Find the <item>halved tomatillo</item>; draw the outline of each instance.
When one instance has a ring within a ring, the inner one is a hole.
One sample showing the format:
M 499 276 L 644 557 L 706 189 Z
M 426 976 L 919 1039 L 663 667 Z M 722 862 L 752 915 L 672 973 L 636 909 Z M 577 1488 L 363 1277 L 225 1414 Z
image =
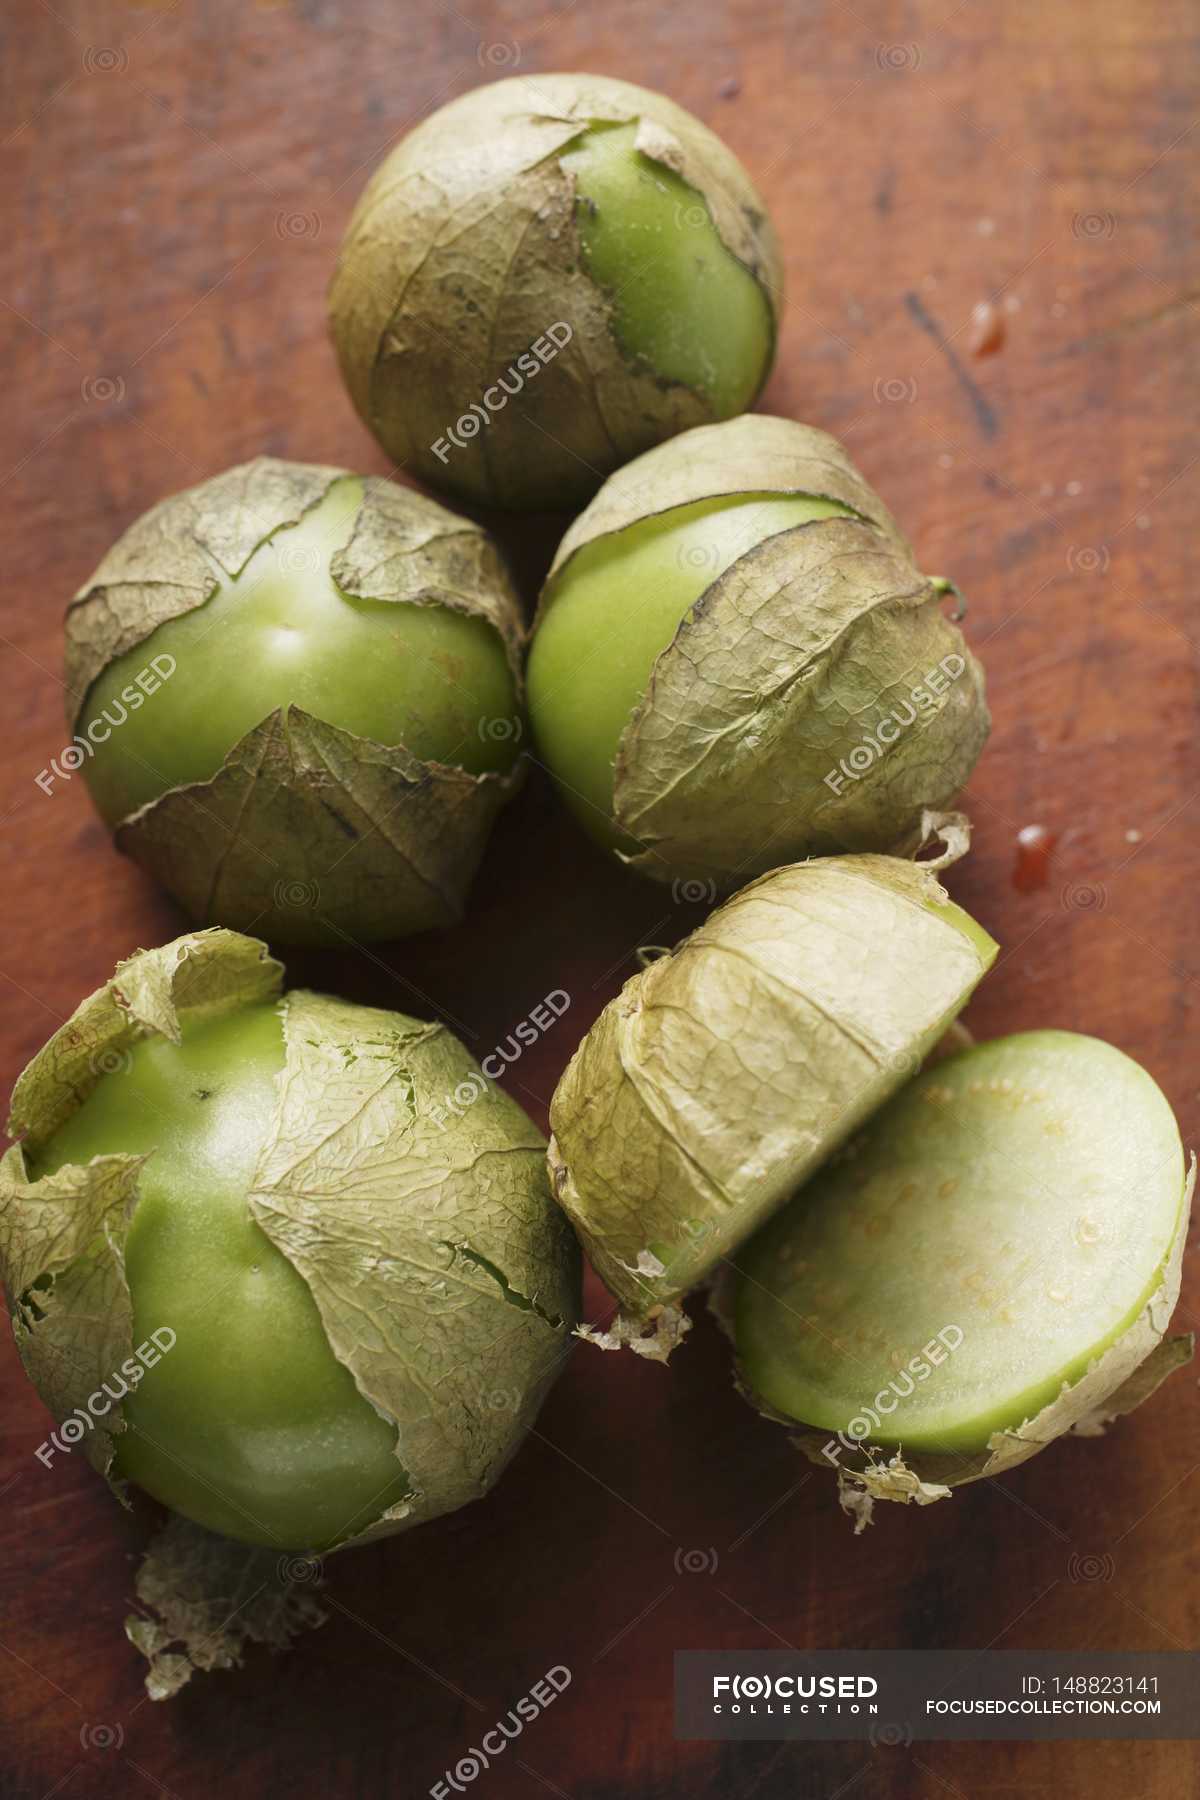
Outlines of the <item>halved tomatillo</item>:
M 874 856 L 822 859 L 777 870 L 740 891 L 671 952 L 658 956 L 609 1003 L 578 1049 L 552 1097 L 550 1161 L 554 1189 L 599 1273 L 621 1304 L 613 1330 L 587 1333 L 608 1348 L 627 1343 L 642 1355 L 664 1356 L 687 1328 L 680 1298 L 714 1272 L 917 1068 L 959 1012 L 997 953 L 992 938 L 948 897 L 936 874 L 966 846 L 960 821 L 927 821 L 947 839 L 942 855 L 925 864 Z
M 750 1399 L 773 1417 L 802 1423 L 807 1454 L 837 1468 L 859 1514 L 872 1498 L 933 1499 L 957 1483 L 1011 1467 L 1082 1421 L 1127 1410 L 1180 1361 L 1181 1344 L 1163 1342 L 1176 1296 L 1192 1186 L 1176 1120 L 1153 1078 L 1120 1051 L 1093 1038 L 1047 1029 L 1023 1033 L 964 1050 L 926 1069 L 873 1117 L 732 1260 L 721 1304 L 733 1327 L 740 1379 Z

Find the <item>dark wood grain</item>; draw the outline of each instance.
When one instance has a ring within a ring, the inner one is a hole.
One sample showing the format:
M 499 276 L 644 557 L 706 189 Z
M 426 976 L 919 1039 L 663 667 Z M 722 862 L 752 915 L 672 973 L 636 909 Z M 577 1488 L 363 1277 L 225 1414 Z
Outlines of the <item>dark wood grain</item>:
M 400 8 L 385 0 L 117 5 L 29 0 L 3 24 L 4 221 L 0 315 L 6 383 L 0 430 L 5 625 L 3 1083 L 123 954 L 176 934 L 180 918 L 109 845 L 76 781 L 46 797 L 33 779 L 62 742 L 61 607 L 116 534 L 155 498 L 259 451 L 384 469 L 341 393 L 323 328 L 323 292 L 340 232 L 366 172 L 403 129 L 445 98 L 511 69 L 591 68 L 663 88 L 720 130 L 753 171 L 784 233 L 791 293 L 778 368 L 764 402 L 839 433 L 912 534 L 926 567 L 951 573 L 970 595 L 969 633 L 988 666 L 996 731 L 969 793 L 978 845 L 952 886 L 1006 947 L 970 1018 L 978 1034 L 1051 1024 L 1108 1036 L 1151 1068 L 1200 1143 L 1196 517 L 1198 17 L 1187 0 L 1108 6 L 1026 0 L 641 3 Z M 122 1516 L 82 1464 L 34 1460 L 48 1421 L 10 1349 L 0 1350 L 4 1584 L 0 1650 L 0 1781 L 7 1796 L 419 1795 L 551 1663 L 573 1670 L 572 1687 L 472 1794 L 606 1800 L 797 1800 L 809 1796 L 1193 1796 L 1200 1766 L 1188 1745 L 679 1746 L 671 1740 L 671 1653 L 676 1647 L 905 1645 L 1166 1648 L 1200 1640 L 1200 1408 L 1190 1372 L 1103 1441 L 1075 1442 L 924 1513 L 892 1509 L 855 1541 L 826 1486 L 731 1391 L 724 1348 L 704 1321 L 670 1371 L 579 1350 L 510 1474 L 487 1501 L 414 1535 L 340 1559 L 330 1573 L 331 1621 L 283 1662 L 252 1654 L 243 1672 L 199 1681 L 170 1707 L 142 1701 L 138 1660 L 120 1636 L 143 1526 Z M 462 930 L 362 957 L 296 957 L 300 978 L 415 1011 L 449 1010 L 481 1052 L 553 986 L 572 994 L 569 1015 L 511 1074 L 511 1090 L 541 1121 L 560 1066 L 643 942 L 671 940 L 695 921 L 667 895 L 602 863 L 534 781 L 500 826 Z M 1037 821 L 1062 834 L 1043 886 L 1013 885 L 1017 830 Z M 531 594 L 554 539 L 551 525 L 508 523 L 504 536 Z M 1006 338 L 990 357 L 970 355 L 971 308 L 994 295 Z M 1194 1324 L 1200 1289 L 1190 1266 L 1181 1316 Z M 706 1551 L 709 1572 L 687 1573 L 685 1551 Z

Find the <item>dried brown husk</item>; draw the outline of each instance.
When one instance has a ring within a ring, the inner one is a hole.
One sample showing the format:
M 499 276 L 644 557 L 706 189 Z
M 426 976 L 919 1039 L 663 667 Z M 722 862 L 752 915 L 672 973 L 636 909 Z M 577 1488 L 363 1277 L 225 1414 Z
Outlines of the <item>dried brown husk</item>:
M 582 1041 L 552 1098 L 549 1160 L 553 1186 L 598 1273 L 621 1303 L 621 1313 L 610 1331 L 583 1333 L 607 1349 L 626 1344 L 642 1355 L 665 1359 L 688 1326 L 678 1302 L 759 1226 L 850 1133 L 913 1073 L 967 999 L 991 961 L 955 924 L 926 906 L 948 898 L 936 876 L 966 845 L 965 821 L 929 819 L 926 830 L 947 845 L 939 857 L 921 863 L 871 856 L 820 860 L 780 869 L 743 889 L 685 941 L 629 980 Z
M 712 418 L 706 398 L 627 356 L 614 333 L 612 303 L 588 276 L 575 219 L 575 180 L 557 158 L 592 123 L 637 123 L 636 148 L 687 181 L 704 202 L 723 245 L 756 276 L 776 323 L 784 284 L 781 255 L 764 206 L 737 159 L 704 125 L 663 96 L 612 78 L 578 73 L 513 77 L 455 99 L 409 133 L 372 176 L 352 216 L 330 287 L 330 323 L 344 378 L 360 416 L 395 460 L 432 484 L 479 502 L 509 507 L 572 506 L 592 494 L 609 471 L 663 438 Z M 453 446 L 443 460 L 431 448 L 556 322 L 572 326 L 572 340 L 471 438 Z
M 195 921 L 256 929 L 279 943 L 330 943 L 395 936 L 457 922 L 496 815 L 518 787 L 524 768 L 477 776 L 341 730 L 296 707 L 274 711 L 233 746 L 215 777 L 169 790 L 119 823 L 115 842 L 176 897 Z M 126 531 L 73 602 L 67 620 L 68 725 L 75 731 L 92 684 L 109 663 L 144 642 L 155 628 L 204 604 L 221 585 L 214 563 L 233 579 L 265 540 L 310 512 L 349 471 L 263 457 L 159 503 Z M 330 561 L 338 587 L 355 598 L 447 608 L 486 620 L 501 636 L 519 695 L 523 636 L 519 601 L 491 538 L 481 528 L 408 489 L 374 476 L 363 479 L 363 500 L 346 541 Z
M 407 1479 L 407 1495 L 349 1542 L 358 1543 L 409 1528 L 476 1499 L 491 1486 L 517 1447 L 565 1358 L 578 1308 L 578 1250 L 548 1191 L 542 1137 L 518 1106 L 482 1078 L 467 1051 L 444 1026 L 295 990 L 280 1001 L 286 1051 L 275 1114 L 247 1200 L 248 1211 L 307 1283 L 333 1349 L 375 1411 L 398 1426 L 396 1454 Z M 157 1032 L 176 1042 L 187 1022 L 277 998 L 284 972 L 257 941 L 215 928 L 133 956 L 83 1004 L 24 1071 L 14 1093 L 9 1132 L 18 1139 L 0 1163 L 0 1272 L 13 1300 L 14 1336 L 27 1373 L 57 1420 L 79 1411 L 132 1352 L 132 1308 L 124 1270 L 124 1245 L 144 1157 L 114 1155 L 30 1181 L 27 1163 L 141 1036 Z M 87 1435 L 86 1452 L 123 1499 L 111 1467 L 120 1419 Z M 468 1081 L 478 1098 L 446 1122 L 445 1098 Z M 232 1545 L 228 1568 L 249 1553 Z
M 543 613 L 582 547 L 696 501 L 742 494 L 795 494 L 833 500 L 852 515 L 820 519 L 768 537 L 709 585 L 657 660 L 649 687 L 622 734 L 616 761 L 613 821 L 641 847 L 623 859 L 654 879 L 710 881 L 725 892 L 747 878 L 800 856 L 862 851 L 908 854 L 918 842 L 923 811 L 948 806 L 969 776 L 990 730 L 982 669 L 944 605 L 945 582 L 921 574 L 895 521 L 832 436 L 793 421 L 751 414 L 664 443 L 616 473 L 564 536 L 546 583 Z M 891 733 L 860 775 L 842 766 L 880 723 Z M 893 713 L 915 710 L 917 719 L 898 730 Z
M 949 1497 L 954 1487 L 1005 1473 L 1065 1435 L 1093 1437 L 1149 1399 L 1174 1371 L 1192 1361 L 1196 1344 L 1192 1333 L 1167 1334 L 1179 1294 L 1196 1172 L 1194 1157 L 1186 1179 L 1178 1228 L 1158 1286 L 1137 1317 L 1074 1384 L 1064 1384 L 1058 1396 L 1032 1418 L 992 1436 L 985 1450 L 972 1454 L 905 1451 L 868 1442 L 848 1446 L 827 1429 L 808 1426 L 778 1411 L 754 1392 L 740 1368 L 735 1370 L 735 1384 L 747 1402 L 765 1417 L 790 1429 L 794 1445 L 814 1464 L 836 1476 L 839 1501 L 859 1535 L 871 1521 L 877 1500 L 924 1506 Z M 732 1342 L 734 1272 L 724 1268 L 710 1293 L 710 1309 Z

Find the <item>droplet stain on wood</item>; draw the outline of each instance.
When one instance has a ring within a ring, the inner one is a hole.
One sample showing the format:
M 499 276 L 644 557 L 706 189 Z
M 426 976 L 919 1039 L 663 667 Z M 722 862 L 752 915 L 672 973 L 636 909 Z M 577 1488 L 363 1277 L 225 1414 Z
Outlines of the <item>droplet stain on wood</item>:
M 976 358 L 993 354 L 1002 348 L 1006 337 L 1007 325 L 1005 316 L 990 299 L 978 303 L 973 307 L 968 342 L 969 353 Z
M 1023 893 L 1035 891 L 1045 886 L 1048 879 L 1051 859 L 1059 840 L 1059 834 L 1040 824 L 1033 824 L 1022 828 L 1017 835 L 1017 851 L 1012 880 L 1014 888 Z

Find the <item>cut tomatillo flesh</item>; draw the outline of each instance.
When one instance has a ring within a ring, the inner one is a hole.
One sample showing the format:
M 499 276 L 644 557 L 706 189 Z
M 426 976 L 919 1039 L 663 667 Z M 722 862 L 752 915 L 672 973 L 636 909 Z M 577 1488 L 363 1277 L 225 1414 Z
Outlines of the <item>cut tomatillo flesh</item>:
M 950 1457 L 939 1478 L 954 1482 L 954 1457 L 976 1457 L 1059 1402 L 1147 1314 L 1186 1222 L 1184 1152 L 1172 1110 L 1151 1077 L 1125 1054 L 1093 1038 L 1052 1030 L 1023 1033 L 963 1051 L 927 1068 L 872 1119 L 733 1260 L 736 1266 L 732 1313 L 740 1371 L 752 1397 L 777 1414 L 842 1436 L 848 1448 L 863 1444 Z M 1034 1425 L 1028 1435 L 1033 1448 L 1058 1432 Z M 1115 1357 L 1113 1389 L 1130 1371 Z
M 486 1493 L 519 1445 L 560 1363 L 578 1308 L 578 1249 L 548 1190 L 544 1139 L 444 1026 L 296 989 L 281 997 L 282 971 L 261 942 L 220 929 L 193 933 L 124 961 L 24 1069 L 14 1092 L 9 1132 L 17 1140 L 0 1161 L 0 1265 L 22 1364 L 59 1426 L 43 1461 L 77 1445 L 103 1476 L 136 1482 L 191 1522 L 249 1543 L 296 1550 L 329 1549 L 410 1528 Z
M 765 289 L 723 243 L 702 195 L 662 162 L 656 162 L 637 149 L 638 123 L 597 124 L 559 159 L 575 184 L 577 222 L 589 274 L 611 299 L 616 336 L 627 354 L 644 362 L 666 381 L 675 382 L 707 396 L 714 418 L 730 417 L 749 406 L 762 384 L 773 352 L 774 324 Z
M 529 714 L 538 745 L 565 799 L 589 832 L 605 847 L 635 850 L 637 845 L 613 820 L 615 764 L 622 736 L 649 689 L 655 665 L 704 591 L 745 553 L 766 538 L 816 519 L 845 514 L 847 509 L 817 497 L 744 494 L 693 503 L 639 521 L 620 533 L 595 539 L 580 550 L 551 597 L 533 642 L 527 672 Z
M 971 771 L 989 729 L 982 670 L 968 649 L 947 598 L 953 584 L 922 573 L 895 521 L 834 438 L 794 421 L 753 414 L 684 433 L 618 469 L 564 535 L 541 595 L 529 662 L 530 710 L 539 751 L 566 799 L 598 840 L 640 872 L 664 883 L 728 893 L 753 876 L 808 856 L 861 852 L 912 854 L 925 816 L 951 803 Z
M 957 852 L 949 844 L 939 865 L 868 856 L 823 859 L 778 870 L 735 895 L 674 951 L 655 958 L 605 1009 L 575 1054 L 552 1099 L 550 1163 L 555 1192 L 579 1233 L 595 1268 L 622 1304 L 621 1320 L 603 1342 L 627 1342 L 642 1355 L 666 1352 L 683 1328 L 677 1302 L 736 1250 L 850 1134 L 914 1073 L 970 996 L 997 952 L 992 938 L 947 898 L 935 871 Z
M 67 614 L 66 673 L 73 760 L 52 764 L 38 779 L 47 790 L 79 768 L 117 843 L 202 923 L 251 927 L 280 942 L 345 945 L 456 923 L 494 818 L 521 783 L 523 621 L 518 600 L 497 548 L 482 528 L 388 479 L 262 457 L 162 501 L 129 526 L 76 597 Z
M 134 1342 L 140 1344 L 165 1325 L 177 1341 L 121 1403 L 127 1430 L 118 1438 L 115 1472 L 210 1529 L 254 1543 L 323 1548 L 359 1531 L 406 1495 L 409 1485 L 396 1455 L 396 1427 L 377 1415 L 329 1346 L 314 1300 L 303 1279 L 248 1213 L 247 1199 L 275 1112 L 285 1049 L 278 1008 L 267 1004 L 189 1026 L 178 1045 L 162 1038 L 141 1040 L 128 1053 L 128 1066 L 104 1076 L 83 1105 L 43 1149 L 31 1172 L 35 1179 L 102 1155 L 145 1155 L 125 1249 Z
M 502 739 L 480 731 L 480 721 L 511 720 L 517 709 L 514 681 L 499 634 L 485 620 L 440 606 L 390 603 L 343 594 L 330 573 L 331 558 L 351 538 L 363 499 L 363 481 L 345 477 L 301 520 L 270 535 L 232 577 L 213 563 L 216 590 L 204 604 L 159 626 L 149 637 L 108 665 L 90 688 L 76 729 L 109 728 L 83 769 L 98 810 L 113 826 L 172 787 L 210 780 L 238 741 L 276 711 L 294 706 L 343 731 L 389 746 L 401 746 L 422 760 L 457 765 L 477 774 L 510 767 L 517 747 L 513 729 Z M 140 696 L 135 677 L 161 658 L 168 692 Z

